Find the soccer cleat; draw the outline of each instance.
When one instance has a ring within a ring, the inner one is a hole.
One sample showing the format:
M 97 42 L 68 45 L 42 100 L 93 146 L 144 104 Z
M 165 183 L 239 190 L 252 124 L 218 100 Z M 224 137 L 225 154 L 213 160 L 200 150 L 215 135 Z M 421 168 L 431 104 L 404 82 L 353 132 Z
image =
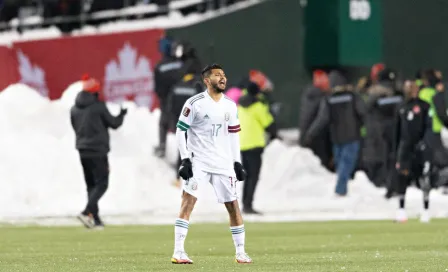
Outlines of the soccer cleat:
M 88 215 L 81 214 L 77 216 L 77 219 L 87 228 L 93 228 L 94 226 L 94 222 L 92 217 Z
M 398 209 L 396 216 L 396 222 L 401 223 L 406 223 L 408 220 L 408 218 L 405 210 L 403 209 Z
M 252 259 L 249 257 L 247 253 L 238 253 L 237 255 L 236 253 L 235 261 L 238 263 L 252 263 Z
M 425 210 L 421 213 L 420 218 L 420 222 L 423 223 L 429 223 L 430 221 L 430 216 L 428 211 L 426 210 Z
M 174 264 L 193 264 L 193 262 L 184 251 L 176 251 L 173 255 L 171 259 L 171 262 Z
M 91 228 L 94 230 L 104 230 L 104 224 L 101 219 L 97 218 L 98 219 L 94 220 L 94 226 Z
M 248 214 L 258 215 L 262 215 L 262 213 L 256 210 L 255 210 L 251 207 L 244 207 L 243 209 L 243 213 Z

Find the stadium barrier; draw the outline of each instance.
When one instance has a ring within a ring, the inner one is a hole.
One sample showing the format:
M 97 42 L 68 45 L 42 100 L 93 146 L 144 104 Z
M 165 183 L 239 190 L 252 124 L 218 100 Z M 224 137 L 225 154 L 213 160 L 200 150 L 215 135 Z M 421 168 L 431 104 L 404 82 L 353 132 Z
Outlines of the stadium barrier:
M 60 98 L 63 92 L 69 85 L 78 80 L 85 73 L 99 79 L 103 87 L 103 92 L 105 100 L 119 103 L 130 99 L 140 106 L 146 106 L 152 109 L 156 107 L 158 103 L 154 91 L 154 67 L 161 57 L 158 51 L 157 42 L 164 33 L 161 29 L 84 36 L 28 41 L 13 43 L 11 47 L 0 47 L 0 71 L 2 75 L 0 79 L 0 89 L 2 90 L 12 83 L 22 82 L 37 90 L 40 94 L 53 100 Z

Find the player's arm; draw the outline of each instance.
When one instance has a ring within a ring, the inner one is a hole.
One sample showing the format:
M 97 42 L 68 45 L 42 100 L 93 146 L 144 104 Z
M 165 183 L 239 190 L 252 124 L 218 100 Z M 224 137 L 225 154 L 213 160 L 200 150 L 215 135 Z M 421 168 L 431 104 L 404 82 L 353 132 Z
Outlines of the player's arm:
M 229 120 L 228 130 L 229 134 L 232 152 L 233 162 L 236 162 L 241 163 L 240 142 L 240 140 L 238 132 L 241 131 L 240 125 L 238 117 L 238 114 L 236 106 L 235 106 Z
M 180 154 L 182 160 L 190 157 L 190 155 L 187 149 L 186 137 L 186 133 L 187 131 L 190 127 L 194 119 L 194 114 L 192 104 L 191 106 L 188 99 L 187 101 L 184 105 L 184 106 L 180 115 L 176 126 L 177 128 L 176 133 L 176 137 Z
M 229 122 L 228 130 L 230 139 L 231 150 L 234 164 L 234 169 L 236 176 L 237 180 L 242 181 L 246 180 L 247 174 L 243 167 L 241 163 L 240 142 L 239 133 L 237 133 L 241 131 L 238 115 L 238 110 L 235 104 L 234 109 L 231 114 Z

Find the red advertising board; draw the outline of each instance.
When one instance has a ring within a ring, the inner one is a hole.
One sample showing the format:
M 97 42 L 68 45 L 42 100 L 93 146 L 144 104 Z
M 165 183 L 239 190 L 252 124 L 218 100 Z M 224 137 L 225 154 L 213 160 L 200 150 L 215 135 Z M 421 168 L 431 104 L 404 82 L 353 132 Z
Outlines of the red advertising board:
M 132 100 L 141 106 L 155 107 L 155 103 L 153 71 L 156 64 L 161 58 L 157 45 L 160 37 L 164 34 L 164 30 L 147 30 L 141 31 L 71 37 L 14 43 L 13 47 L 18 61 L 19 80 L 37 89 L 41 94 L 53 99 L 59 98 L 67 87 L 74 82 L 79 80 L 83 74 L 87 73 L 100 81 L 106 101 L 119 102 L 126 100 Z
M 15 54 L 13 50 L 8 47 L 2 46 L 0 46 L 0 90 L 4 89 L 11 84 L 15 83 L 19 80 L 19 76 L 17 68 L 17 63 Z

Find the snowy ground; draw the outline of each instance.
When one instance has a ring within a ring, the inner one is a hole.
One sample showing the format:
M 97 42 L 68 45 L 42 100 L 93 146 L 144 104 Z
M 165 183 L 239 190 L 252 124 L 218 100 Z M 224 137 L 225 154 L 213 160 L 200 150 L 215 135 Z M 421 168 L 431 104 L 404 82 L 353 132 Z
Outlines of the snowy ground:
M 81 166 L 74 145 L 74 135 L 69 124 L 69 109 L 80 87 L 78 82 L 69 87 L 60 100 L 50 102 L 24 85 L 13 85 L 0 93 L 0 151 L 0 221 L 12 223 L 67 224 L 78 224 L 73 218 L 83 208 L 86 198 Z M 270 144 L 264 154 L 263 168 L 254 206 L 266 213 L 262 216 L 247 216 L 246 220 L 255 221 L 328 220 L 393 218 L 397 200 L 387 201 L 383 198 L 384 191 L 373 187 L 364 175 L 359 173 L 350 185 L 350 195 L 344 199 L 335 198 L 333 194 L 335 176 L 321 168 L 317 159 L 310 151 L 277 141 Z M 128 103 L 129 113 L 122 128 L 111 132 L 112 151 L 110 155 L 111 172 L 110 187 L 100 204 L 102 213 L 109 224 L 136 223 L 152 224 L 171 223 L 176 216 L 180 202 L 180 190 L 172 186 L 175 174 L 170 165 L 176 158 L 176 148 L 173 135 L 169 137 L 169 153 L 167 161 L 154 158 L 152 151 L 158 140 L 157 135 L 158 112 L 152 113 Z M 213 189 L 209 187 L 200 197 L 192 221 L 227 221 L 225 208 L 216 202 Z M 435 216 L 446 216 L 448 197 L 433 191 L 431 213 Z M 421 193 L 413 188 L 408 195 L 408 209 L 411 216 L 417 216 L 421 206 Z M 117 105 L 108 105 L 115 114 L 119 110 Z

